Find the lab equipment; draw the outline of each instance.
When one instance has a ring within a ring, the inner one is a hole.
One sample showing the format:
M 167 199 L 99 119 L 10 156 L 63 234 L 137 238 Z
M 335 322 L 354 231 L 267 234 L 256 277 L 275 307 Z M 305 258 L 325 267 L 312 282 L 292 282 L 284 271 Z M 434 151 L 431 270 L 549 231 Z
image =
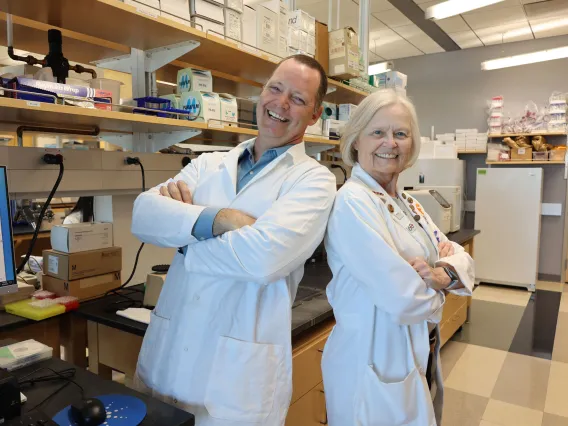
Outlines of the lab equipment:
M 16 271 L 13 246 L 12 223 L 9 198 L 7 176 L 7 170 L 5 166 L 0 166 L 0 294 L 15 293 L 18 288 L 16 278 Z
M 196 91 L 212 92 L 213 88 L 213 83 L 211 71 L 186 68 L 178 71 L 177 78 L 177 90 L 180 95 L 185 92 Z
M 401 173 L 399 177 L 398 183 L 401 188 L 428 186 L 457 186 L 462 187 L 464 183 L 464 177 L 465 163 L 463 160 L 451 159 L 418 159 L 413 166 Z
M 477 170 L 475 229 L 482 232 L 476 239 L 476 279 L 482 282 L 524 287 L 535 292 L 538 271 L 543 179 L 543 168 L 512 168 L 481 168 Z
M 237 126 L 238 120 L 238 107 L 236 98 L 232 95 L 228 94 L 219 94 L 220 110 L 220 115 L 223 125 L 233 126 Z
M 144 293 L 143 306 L 152 308 L 156 306 L 166 278 L 167 274 L 158 272 L 153 272 L 147 276 L 146 284 Z
M 430 216 L 434 223 L 440 230 L 442 233 L 446 234 L 450 232 L 451 226 L 451 221 L 452 213 L 451 206 L 438 191 L 432 189 L 428 190 L 424 189 L 415 190 L 408 191 L 406 192 L 413 197 L 423 206 L 426 213 Z
M 191 91 L 182 93 L 181 98 L 181 105 L 184 110 L 189 113 L 188 118 L 189 120 L 209 123 L 210 120 L 216 120 L 218 126 L 221 118 L 220 103 L 218 94 L 211 92 Z
M 462 190 L 460 186 L 420 186 L 420 189 L 435 190 L 451 205 L 452 211 L 450 227 L 450 232 L 455 232 L 459 230 L 461 225 L 462 216 L 463 210 L 463 199 Z

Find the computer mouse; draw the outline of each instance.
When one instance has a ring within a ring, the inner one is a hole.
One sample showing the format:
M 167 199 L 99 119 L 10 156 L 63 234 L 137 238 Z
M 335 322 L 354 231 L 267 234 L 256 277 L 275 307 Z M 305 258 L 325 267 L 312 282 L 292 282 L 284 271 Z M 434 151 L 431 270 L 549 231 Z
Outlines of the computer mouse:
M 98 426 L 104 423 L 107 418 L 106 411 L 103 403 L 98 399 L 92 398 L 82 400 L 78 403 L 71 405 L 68 413 L 69 419 L 74 425 L 81 426 Z

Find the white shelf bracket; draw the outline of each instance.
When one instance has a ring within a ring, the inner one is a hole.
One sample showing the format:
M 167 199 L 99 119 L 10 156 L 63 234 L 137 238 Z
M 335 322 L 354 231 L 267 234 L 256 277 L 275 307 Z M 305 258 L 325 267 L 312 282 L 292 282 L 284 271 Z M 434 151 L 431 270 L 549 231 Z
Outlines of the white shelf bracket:
M 144 133 L 122 134 L 104 134 L 101 139 L 112 144 L 119 145 L 128 151 L 137 152 L 145 152 L 152 153 L 187 140 L 201 134 L 201 130 L 185 130 L 181 131 L 166 132 L 154 133 Z
M 329 84 L 327 90 L 326 95 L 332 93 L 333 93 L 338 89 L 334 86 L 331 86 Z
M 198 47 L 201 43 L 191 40 L 163 47 L 142 51 L 138 49 L 131 49 L 131 54 L 91 62 L 98 67 L 127 73 L 131 73 L 134 65 L 137 61 L 137 57 L 142 52 L 144 60 L 144 72 L 154 72 L 158 69 L 174 61 Z

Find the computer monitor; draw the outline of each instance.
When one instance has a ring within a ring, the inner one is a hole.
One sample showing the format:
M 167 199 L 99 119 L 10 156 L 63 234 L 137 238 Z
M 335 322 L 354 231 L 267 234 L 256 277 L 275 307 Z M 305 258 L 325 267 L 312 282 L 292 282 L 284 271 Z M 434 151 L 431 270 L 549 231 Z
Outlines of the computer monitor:
M 5 166 L 0 166 L 0 295 L 4 294 L 13 293 L 17 291 L 16 271 L 13 246 L 12 223 L 12 218 L 10 212 L 10 208 L 7 177 L 7 171 Z

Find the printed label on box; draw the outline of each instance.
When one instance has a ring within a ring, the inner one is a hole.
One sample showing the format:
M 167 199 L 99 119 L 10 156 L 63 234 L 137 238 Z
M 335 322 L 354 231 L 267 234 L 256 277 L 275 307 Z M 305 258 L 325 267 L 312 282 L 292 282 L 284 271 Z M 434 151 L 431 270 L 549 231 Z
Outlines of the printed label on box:
M 263 43 L 268 45 L 274 43 L 276 35 L 276 29 L 274 20 L 267 16 L 263 16 L 262 29 Z
M 345 46 L 341 35 L 338 37 L 330 37 L 329 44 L 329 55 L 330 59 L 336 59 L 340 58 L 345 57 L 345 51 L 346 53 Z
M 336 65 L 334 68 L 334 74 L 340 74 L 345 73 L 345 64 L 339 64 L 341 65 Z
M 519 148 L 518 150 L 518 154 L 520 155 L 524 155 L 526 151 L 526 149 L 524 148 Z
M 58 266 L 58 257 L 49 255 L 51 256 L 48 257 L 48 271 L 53 274 L 57 274 L 59 273 Z

